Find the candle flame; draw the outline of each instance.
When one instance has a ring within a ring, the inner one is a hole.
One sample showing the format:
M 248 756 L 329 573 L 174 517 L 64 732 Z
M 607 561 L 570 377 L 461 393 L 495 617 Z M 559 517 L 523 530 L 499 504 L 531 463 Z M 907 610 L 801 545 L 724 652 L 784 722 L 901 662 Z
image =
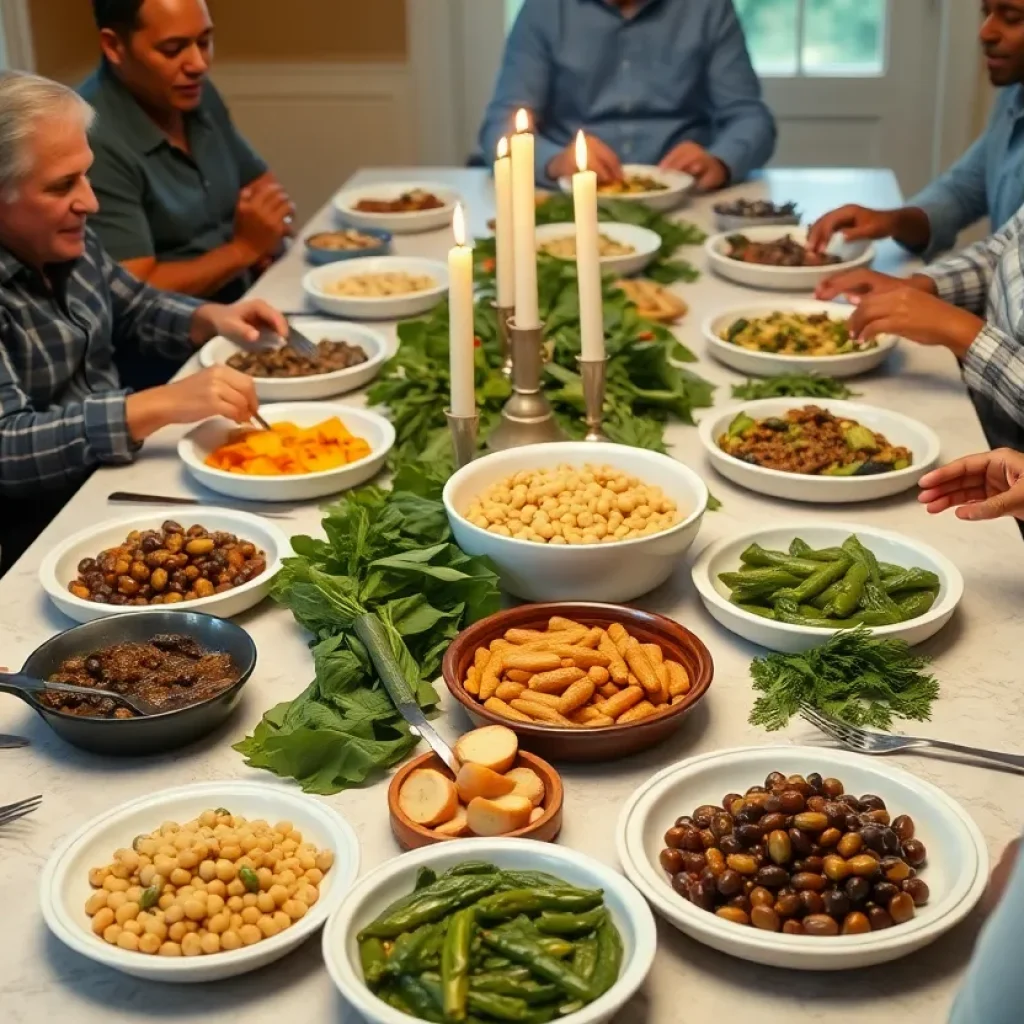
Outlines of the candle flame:
M 466 232 L 465 217 L 462 204 L 458 203 L 456 205 L 453 217 L 453 232 L 457 246 L 464 247 L 466 243 Z
M 516 131 L 520 133 L 527 132 L 530 126 L 529 115 L 526 109 L 518 109 L 515 119 L 515 125 Z
M 507 157 L 509 153 L 509 145 L 507 137 L 502 136 L 497 145 L 497 156 L 499 160 Z
M 577 133 L 576 144 L 576 161 L 579 172 L 583 172 L 587 169 L 588 161 L 587 140 L 582 129 Z

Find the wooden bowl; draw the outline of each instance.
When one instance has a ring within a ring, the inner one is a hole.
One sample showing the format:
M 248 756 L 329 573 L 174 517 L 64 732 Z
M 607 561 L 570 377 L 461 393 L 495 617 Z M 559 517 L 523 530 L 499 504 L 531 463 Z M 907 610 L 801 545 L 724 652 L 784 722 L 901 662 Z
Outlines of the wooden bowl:
M 711 654 L 700 639 L 676 622 L 661 615 L 625 606 L 578 602 L 523 605 L 497 613 L 470 626 L 457 636 L 444 655 L 442 674 L 449 691 L 463 705 L 475 725 L 501 724 L 515 731 L 522 747 L 555 761 L 592 762 L 625 757 L 663 741 L 681 726 L 685 716 L 703 697 L 712 683 L 714 669 Z M 684 700 L 650 717 L 632 723 L 601 728 L 571 729 L 552 725 L 530 724 L 504 718 L 486 709 L 463 689 L 462 683 L 479 647 L 484 647 L 511 628 L 544 629 L 550 617 L 557 615 L 572 619 L 583 625 L 606 627 L 618 621 L 643 643 L 658 643 L 664 650 L 666 659 L 678 660 L 686 669 L 692 685 Z
M 417 757 L 403 765 L 392 779 L 388 793 L 388 801 L 392 831 L 399 844 L 407 850 L 462 837 L 449 837 L 437 834 L 431 829 L 413 822 L 400 808 L 398 798 L 402 786 L 412 771 L 427 768 L 437 770 L 450 778 L 451 773 L 445 764 L 432 752 Z M 500 838 L 527 838 L 551 843 L 558 836 L 562 823 L 563 789 L 560 777 L 554 768 L 544 760 L 528 752 L 520 750 L 514 766 L 530 768 L 541 778 L 545 786 L 544 815 L 535 822 L 515 831 L 505 834 Z

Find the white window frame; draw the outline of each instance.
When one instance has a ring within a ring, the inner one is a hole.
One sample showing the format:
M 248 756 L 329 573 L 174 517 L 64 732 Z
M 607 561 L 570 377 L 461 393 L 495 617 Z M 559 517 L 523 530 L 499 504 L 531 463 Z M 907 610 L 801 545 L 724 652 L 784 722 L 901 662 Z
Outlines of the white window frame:
M 26 0 L 2 0 L 0 6 L 0 67 L 31 71 L 35 70 L 34 52 L 32 42 L 31 25 Z

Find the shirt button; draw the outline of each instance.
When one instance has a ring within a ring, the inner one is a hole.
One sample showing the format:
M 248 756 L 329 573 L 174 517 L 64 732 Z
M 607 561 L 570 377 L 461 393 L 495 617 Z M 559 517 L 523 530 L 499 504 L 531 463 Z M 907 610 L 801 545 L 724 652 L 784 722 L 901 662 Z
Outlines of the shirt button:
M 210 186 L 210 182 L 209 180 L 204 178 L 202 181 L 204 188 L 209 188 Z
M 624 59 L 622 63 L 622 68 L 627 71 L 631 65 L 630 59 Z

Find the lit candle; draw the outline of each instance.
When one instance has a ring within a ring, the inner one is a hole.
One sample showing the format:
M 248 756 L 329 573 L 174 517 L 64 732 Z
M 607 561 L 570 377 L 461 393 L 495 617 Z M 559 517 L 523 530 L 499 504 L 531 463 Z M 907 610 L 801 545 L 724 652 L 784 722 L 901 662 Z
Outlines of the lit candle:
M 453 416 L 464 417 L 473 416 L 476 411 L 474 381 L 474 356 L 473 257 L 472 248 L 466 244 L 466 232 L 464 212 L 461 204 L 457 204 L 453 219 L 453 228 L 456 244 L 448 253 L 449 285 L 450 406 Z
M 535 177 L 534 166 L 534 136 L 529 130 L 529 120 L 527 112 L 521 108 L 516 115 L 516 132 L 511 139 L 512 188 L 513 194 L 515 309 L 516 326 L 523 330 L 540 327 L 537 280 Z
M 596 173 L 587 169 L 587 143 L 582 129 L 576 140 L 576 160 L 579 171 L 572 177 L 576 232 L 576 251 L 581 331 L 581 356 L 584 361 L 599 361 L 605 359 L 603 320 L 602 276 L 600 264 Z
M 494 172 L 496 199 L 496 257 L 497 301 L 499 308 L 506 309 L 513 307 L 515 299 L 514 280 L 513 204 L 512 183 L 512 166 L 507 138 L 503 137 L 497 146 L 497 159 L 494 165 Z

